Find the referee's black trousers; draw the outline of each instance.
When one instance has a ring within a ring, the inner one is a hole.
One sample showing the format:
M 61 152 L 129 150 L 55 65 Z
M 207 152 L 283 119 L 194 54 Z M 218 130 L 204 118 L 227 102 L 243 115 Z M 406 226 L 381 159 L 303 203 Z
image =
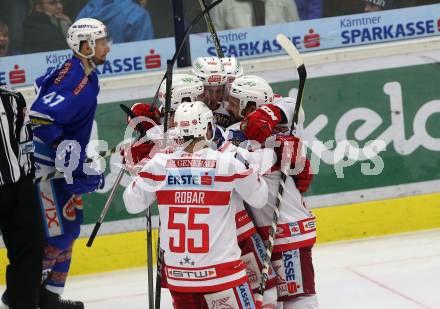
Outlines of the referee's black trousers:
M 37 308 L 38 297 L 41 281 L 43 253 L 44 247 L 44 232 L 40 207 L 36 198 L 35 189 L 31 175 L 22 178 L 16 183 L 0 186 L 0 226 L 4 241 L 6 246 L 9 263 L 6 270 L 6 281 L 10 306 L 11 309 L 32 309 Z

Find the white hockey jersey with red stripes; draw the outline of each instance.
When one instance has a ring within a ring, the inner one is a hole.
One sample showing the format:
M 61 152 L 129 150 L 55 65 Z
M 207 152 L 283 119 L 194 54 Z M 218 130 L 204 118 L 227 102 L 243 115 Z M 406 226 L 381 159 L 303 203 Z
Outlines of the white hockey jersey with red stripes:
M 286 184 L 283 196 L 283 201 L 280 208 L 280 214 L 277 229 L 277 233 L 274 244 L 273 252 L 278 252 L 303 247 L 312 246 L 316 241 L 316 221 L 314 216 L 309 211 L 301 193 L 297 189 L 292 177 L 287 177 Z M 269 187 L 269 202 L 264 208 L 256 210 L 251 209 L 258 230 L 263 239 L 267 241 L 278 193 L 279 184 L 281 179 L 280 171 L 272 169 L 272 173 L 266 173 L 263 178 L 265 179 Z M 278 97 L 274 100 L 274 104 L 282 110 L 287 119 L 287 124 L 277 125 L 274 130 L 277 134 L 289 134 L 295 108 L 296 100 L 290 97 Z M 301 137 L 304 119 L 304 111 L 300 109 L 297 125 L 295 131 L 296 136 Z
M 257 232 L 257 230 L 248 214 L 244 207 L 243 200 L 238 194 L 234 192 L 231 196 L 231 200 L 233 204 L 237 206 L 236 214 L 235 215 L 237 231 L 237 238 L 239 242 L 249 237 L 253 234 Z M 154 141 L 161 141 L 163 138 L 163 125 L 159 125 L 161 126 L 156 126 L 147 131 L 147 140 Z M 167 132 L 169 140 L 168 141 L 170 147 L 179 148 L 182 142 L 176 139 L 176 132 L 175 128 L 170 128 Z M 224 134 L 223 129 L 217 127 L 222 134 Z M 218 109 L 227 111 L 222 106 Z M 160 148 L 160 144 L 156 147 Z
M 156 199 L 162 224 L 160 232 L 161 247 L 165 252 L 167 282 L 170 289 L 183 292 L 210 292 L 224 290 L 247 281 L 245 266 L 240 260 L 240 250 L 237 243 L 235 220 L 236 207 L 233 201 L 233 194 L 241 195 L 252 207 L 263 207 L 267 201 L 268 192 L 266 183 L 248 168 L 231 153 L 223 153 L 206 148 L 193 154 L 180 150 L 170 154 L 156 154 L 146 165 L 124 193 L 124 201 L 128 211 L 134 213 L 142 211 Z
M 307 208 L 301 193 L 297 189 L 292 177 L 288 176 L 286 180 L 285 188 L 282 201 L 280 208 L 280 213 L 277 228 L 277 232 L 274 243 L 273 252 L 278 252 L 303 247 L 312 246 L 316 241 L 316 222 L 314 217 Z M 269 197 L 268 204 L 264 207 L 260 209 L 251 208 L 250 211 L 259 232 L 263 240 L 267 240 L 269 233 L 278 193 L 278 188 L 281 178 L 279 170 L 263 176 L 269 188 Z
M 280 215 L 277 228 L 277 235 L 275 239 L 273 252 L 277 252 L 301 247 L 312 246 L 316 241 L 316 223 L 315 218 L 308 209 L 301 194 L 297 189 L 292 177 L 288 177 L 286 183 L 286 188 L 283 195 L 283 201 L 280 208 Z M 269 200 L 266 206 L 260 209 L 250 208 L 250 212 L 258 231 L 264 240 L 268 240 L 269 231 L 273 216 L 280 179 L 280 174 L 279 170 L 272 170 L 266 173 L 267 163 L 265 168 L 262 167 L 263 177 L 266 181 L 269 187 Z M 288 134 L 293 117 L 295 103 L 294 99 L 287 97 L 278 97 L 274 100 L 274 104 L 280 108 L 286 116 L 288 123 L 283 125 L 277 125 L 277 134 Z M 228 144 L 228 140 L 233 136 L 230 132 L 236 130 L 240 130 L 240 123 L 231 126 L 225 130 L 225 152 L 231 149 L 237 151 L 234 147 Z M 249 162 L 253 161 L 248 155 L 253 153 L 242 152 L 242 154 Z M 295 133 L 300 134 L 302 130 L 302 124 L 301 121 Z M 247 147 L 246 141 L 241 146 Z M 259 159 L 259 162 L 268 161 Z

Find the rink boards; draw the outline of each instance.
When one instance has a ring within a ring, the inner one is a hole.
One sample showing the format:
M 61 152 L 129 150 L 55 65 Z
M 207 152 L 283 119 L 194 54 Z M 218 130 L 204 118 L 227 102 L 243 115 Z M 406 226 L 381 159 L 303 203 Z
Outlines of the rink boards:
M 367 202 L 363 203 L 314 209 L 313 212 L 317 218 L 318 243 L 340 240 L 354 239 L 419 230 L 436 228 L 440 227 L 440 193 Z M 91 273 L 117 269 L 144 266 L 146 262 L 146 231 L 124 233 L 102 236 L 97 238 L 92 249 L 86 247 L 86 238 L 79 239 L 75 246 L 72 269 L 73 274 Z M 157 230 L 154 230 L 154 238 L 153 245 L 156 246 L 157 236 Z M 154 251 L 153 264 L 156 260 L 156 255 Z
M 324 208 L 318 208 L 313 211 L 317 218 L 318 238 L 318 243 L 347 239 L 356 239 L 381 235 L 399 233 L 406 231 L 413 231 L 440 227 L 440 194 L 430 194 L 411 197 L 400 198 Z M 119 269 L 146 266 L 146 235 L 145 231 L 132 232 L 106 235 L 97 238 L 92 248 L 86 248 L 86 238 L 80 238 L 75 244 L 71 274 L 84 274 L 109 271 Z M 4 249 L 0 251 L 0 265 L 6 265 L 7 261 Z M 0 269 L 0 283 L 4 285 L 4 270 Z M 153 247 L 156 247 L 157 239 L 157 232 L 155 228 L 154 232 Z M 156 255 L 153 251 L 153 263 L 156 263 Z
M 308 145 L 307 152 L 314 165 L 315 180 L 306 198 L 317 218 L 318 242 L 350 239 L 440 227 L 440 156 L 440 78 L 438 72 L 438 52 L 428 51 L 377 58 L 333 62 L 337 59 L 354 59 L 341 54 L 333 60 L 328 53 L 329 63 L 315 61 L 324 55 L 306 54 L 305 61 L 309 75 L 303 102 L 306 118 L 303 136 Z M 125 175 L 101 231 L 92 248 L 85 248 L 85 238 L 77 240 L 74 252 L 72 273 L 76 274 L 103 271 L 145 265 L 146 258 L 145 239 L 145 218 L 127 215 L 122 203 L 121 194 L 131 179 Z M 130 82 L 121 79 L 121 88 L 106 89 L 118 83 L 115 79 L 104 83 L 96 116 L 97 125 L 92 136 L 106 141 L 110 147 L 122 141 L 126 123 L 118 103 L 131 104 L 143 98 L 151 97 L 153 86 L 129 89 Z M 273 58 L 273 70 L 268 70 L 271 60 L 266 60 L 259 64 L 249 62 L 245 64 L 245 71 L 252 70 L 270 81 L 276 93 L 284 95 L 294 95 L 297 82 L 294 70 L 280 63 L 280 58 Z M 107 161 L 106 186 L 103 193 L 96 193 L 85 197 L 85 224 L 82 236 L 88 235 L 105 202 L 118 171 L 120 157 L 116 154 Z M 358 144 L 349 157 L 345 156 L 344 143 L 345 139 L 354 141 Z M 370 140 L 380 140 L 378 155 L 368 155 Z M 0 265 L 7 264 L 5 250 L 0 248 Z M 365 49 L 365 57 L 379 53 L 370 47 Z M 4 269 L 0 268 L 0 283 L 4 279 Z

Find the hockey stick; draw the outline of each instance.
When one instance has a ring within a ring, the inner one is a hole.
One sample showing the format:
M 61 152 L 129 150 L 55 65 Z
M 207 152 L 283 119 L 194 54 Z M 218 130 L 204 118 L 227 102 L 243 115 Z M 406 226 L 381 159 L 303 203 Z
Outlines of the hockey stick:
M 152 228 L 151 215 L 150 205 L 149 207 L 147 207 L 146 213 L 147 241 L 147 266 L 148 288 L 149 308 L 154 308 L 154 303 L 153 292 L 154 288 L 153 283 L 153 265 L 152 260 L 153 256 L 152 255 L 153 251 L 152 244 Z
M 164 146 L 167 147 L 167 135 L 166 133 L 168 129 L 168 122 L 171 104 L 171 99 L 173 67 L 174 63 L 173 60 L 167 60 L 166 83 L 165 109 L 164 130 Z M 155 302 L 155 309 L 159 309 L 161 300 L 161 279 L 162 281 L 161 267 L 163 262 L 161 258 L 160 238 L 158 234 L 157 249 L 157 256 L 156 279 Z M 160 231 L 161 226 L 160 217 L 159 219 L 159 227 L 158 231 Z M 150 223 L 151 221 L 151 212 L 149 212 L 150 216 Z
M 103 221 L 114 198 L 119 184 L 123 176 L 125 170 L 124 167 L 125 161 L 123 158 L 122 162 L 122 166 L 115 181 L 113 185 L 109 196 L 105 204 L 90 236 L 86 245 L 87 247 L 91 247 Z M 129 115 L 133 120 L 136 116 L 131 110 L 131 109 L 124 105 L 120 104 L 121 109 Z M 145 136 L 146 133 L 141 123 L 136 125 L 136 127 L 141 133 L 141 137 Z
M 188 27 L 185 32 L 181 43 L 179 47 L 178 47 L 171 60 L 173 65 L 173 67 L 175 63 L 182 50 L 185 43 L 188 38 L 190 33 L 192 29 L 200 20 L 200 19 L 214 7 L 221 3 L 224 0 L 217 0 L 208 6 L 200 13 L 196 16 Z M 157 89 L 150 108 L 150 111 L 153 111 L 154 106 L 156 106 L 159 90 L 162 83 L 166 78 L 167 73 L 165 72 L 162 79 L 161 80 Z
M 153 289 L 153 278 L 152 255 L 152 228 L 150 207 L 148 207 L 146 212 L 147 242 L 147 250 L 148 272 L 148 282 L 149 308 L 154 308 Z M 103 221 L 106 214 L 111 203 L 114 198 L 116 190 L 122 178 L 125 169 L 122 168 L 113 186 L 109 197 L 95 226 L 93 231 L 87 243 L 87 246 L 90 247 L 93 243 L 95 237 Z M 132 119 L 134 119 L 137 117 L 130 108 L 122 104 L 120 104 L 121 109 Z M 135 128 L 140 131 L 141 135 L 140 138 L 142 138 L 146 133 L 142 123 L 138 123 Z
M 290 130 L 290 134 L 292 134 L 294 127 L 298 120 L 299 110 L 301 106 L 302 102 L 303 95 L 307 74 L 303 59 L 293 43 L 292 43 L 290 39 L 283 34 L 278 34 L 276 38 L 278 42 L 288 54 L 295 64 L 299 77 L 299 83 L 293 120 Z
M 121 146 L 112 148 L 112 149 L 105 151 L 100 151 L 97 156 L 88 158 L 85 161 L 85 163 L 92 163 L 92 162 L 101 158 L 105 158 L 110 156 L 115 153 L 119 152 L 127 147 L 127 145 L 123 145 Z M 34 183 L 37 184 L 43 181 L 47 181 L 56 178 L 60 177 L 64 174 L 62 171 L 56 170 L 55 171 L 48 173 L 49 174 L 34 179 Z
M 124 145 L 117 147 L 113 147 L 112 149 L 104 151 L 100 151 L 97 156 L 87 158 L 84 163 L 92 163 L 92 162 L 102 158 L 106 158 L 116 153 L 118 153 L 125 149 L 129 148 L 130 144 L 124 144 Z M 54 171 L 49 173 L 48 174 L 34 179 L 34 183 L 37 184 L 43 181 L 47 181 L 56 178 L 63 176 L 64 172 L 57 170 Z M 120 104 L 120 106 L 126 113 L 131 112 L 130 108 L 122 104 Z M 133 114 L 128 114 L 131 117 L 137 117 Z
M 206 24 L 209 31 L 210 32 L 219 58 L 223 58 L 224 56 L 217 33 L 213 24 L 209 11 L 207 11 L 204 15 Z M 207 6 L 204 0 L 199 0 L 199 3 L 201 7 L 202 11 L 205 11 Z
M 122 167 L 118 175 L 112 188 L 109 196 L 99 217 L 89 238 L 86 245 L 87 247 L 91 247 L 103 221 L 108 211 L 109 207 L 115 196 L 117 188 L 123 176 L 125 169 Z
M 152 253 L 152 228 L 150 204 L 146 211 L 146 217 L 147 239 L 147 270 L 148 284 L 148 288 L 149 308 L 154 308 L 153 289 L 154 289 L 153 284 L 153 276 Z M 137 117 L 130 108 L 126 106 L 121 104 L 121 107 L 127 114 L 131 119 L 135 119 Z M 146 133 L 141 122 L 135 127 L 140 129 L 141 137 L 145 136 Z
M 263 303 L 263 297 L 268 277 L 269 266 L 271 262 L 271 258 L 273 250 L 274 240 L 280 212 L 280 207 L 282 203 L 289 166 L 286 166 L 281 168 L 281 179 L 279 184 L 277 197 L 268 239 L 268 243 L 262 272 L 262 276 L 260 284 L 259 291 L 255 296 L 256 302 L 262 305 Z M 293 119 L 290 130 L 291 135 L 298 120 L 298 115 L 301 104 L 307 74 L 302 57 L 292 42 L 283 34 L 278 34 L 276 38 L 278 43 L 280 44 L 290 57 L 296 66 L 299 77 L 299 83 Z
M 100 151 L 97 156 L 93 157 L 86 158 L 85 163 L 92 163 L 92 162 L 102 158 L 105 158 L 112 155 L 112 154 L 120 152 L 125 149 L 128 148 L 127 145 L 123 145 L 119 147 L 113 147 L 112 149 L 105 151 Z M 34 179 L 34 183 L 36 184 L 40 182 L 49 180 L 62 176 L 64 173 L 61 171 L 56 170 L 48 174 L 38 178 Z M 122 104 L 120 104 L 120 106 L 127 114 L 129 116 L 134 119 L 136 116 L 131 110 L 131 109 L 126 106 Z M 139 130 L 143 133 L 142 137 L 145 133 L 142 126 L 139 126 Z

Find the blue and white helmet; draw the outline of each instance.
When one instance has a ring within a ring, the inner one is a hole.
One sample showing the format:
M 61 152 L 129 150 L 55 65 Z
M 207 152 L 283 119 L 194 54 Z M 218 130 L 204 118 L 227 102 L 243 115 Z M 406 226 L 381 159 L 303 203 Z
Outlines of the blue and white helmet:
M 100 21 L 96 19 L 90 18 L 83 18 L 74 22 L 69 28 L 67 32 L 67 36 L 66 40 L 68 45 L 74 52 L 83 57 L 87 59 L 91 59 L 95 54 L 96 40 L 108 37 L 107 27 Z M 80 52 L 80 43 L 83 41 L 87 41 L 93 52 L 89 55 L 85 55 Z

